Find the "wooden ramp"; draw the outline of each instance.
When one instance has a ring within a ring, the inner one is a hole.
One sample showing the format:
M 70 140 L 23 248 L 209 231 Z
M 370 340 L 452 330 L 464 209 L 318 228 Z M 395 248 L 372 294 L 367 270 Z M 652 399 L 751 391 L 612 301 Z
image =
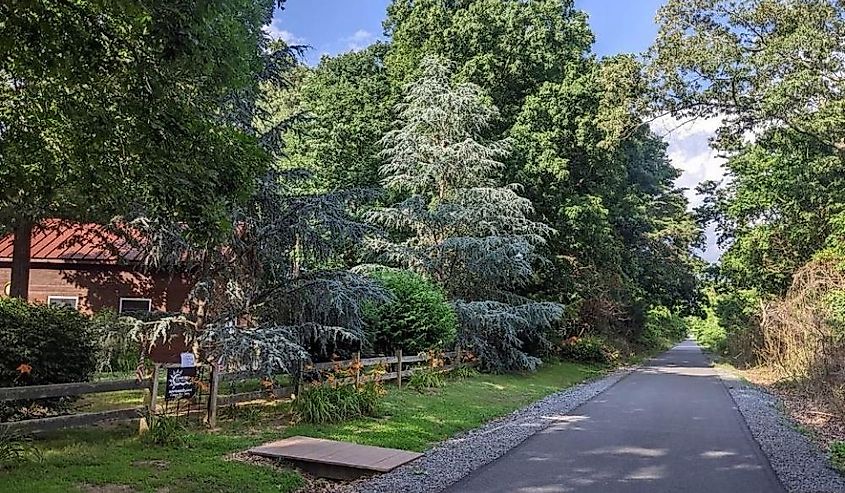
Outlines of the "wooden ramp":
M 335 479 L 355 479 L 367 474 L 388 472 L 401 465 L 419 458 L 423 454 L 394 449 L 360 445 L 352 443 L 296 436 L 282 440 L 265 444 L 248 450 L 250 454 L 264 457 L 291 461 L 304 470 L 317 476 Z

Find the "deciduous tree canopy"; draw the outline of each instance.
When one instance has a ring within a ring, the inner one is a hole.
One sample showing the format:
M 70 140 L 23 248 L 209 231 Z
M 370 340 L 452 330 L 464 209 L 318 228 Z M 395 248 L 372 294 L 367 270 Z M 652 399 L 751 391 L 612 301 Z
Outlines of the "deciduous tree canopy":
M 270 156 L 259 138 L 249 131 L 260 82 L 283 84 L 283 69 L 293 61 L 286 46 L 272 45 L 261 27 L 269 21 L 277 2 L 270 0 L 213 1 L 201 3 L 177 0 L 160 2 L 4 2 L 0 9 L 3 27 L 0 37 L 0 218 L 1 229 L 14 228 L 17 236 L 28 236 L 32 223 L 49 216 L 106 221 L 114 216 L 142 215 L 184 222 L 195 236 L 209 238 L 227 228 L 226 205 L 248 196 L 254 177 L 266 171 Z M 19 295 L 27 288 L 12 278 Z M 27 252 L 18 252 L 20 260 L 27 260 Z

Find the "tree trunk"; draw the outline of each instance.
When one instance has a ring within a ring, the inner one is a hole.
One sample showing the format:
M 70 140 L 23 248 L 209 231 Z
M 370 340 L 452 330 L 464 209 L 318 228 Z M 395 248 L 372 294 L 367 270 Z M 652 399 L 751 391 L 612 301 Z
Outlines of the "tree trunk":
M 29 292 L 31 238 L 33 227 L 32 221 L 28 219 L 20 219 L 14 222 L 13 232 L 14 238 L 11 271 L 10 296 L 27 300 Z

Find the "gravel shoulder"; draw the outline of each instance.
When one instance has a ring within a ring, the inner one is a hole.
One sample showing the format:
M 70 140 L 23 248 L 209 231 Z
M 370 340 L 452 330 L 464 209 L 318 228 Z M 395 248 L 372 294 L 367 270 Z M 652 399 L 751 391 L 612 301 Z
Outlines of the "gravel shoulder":
M 799 432 L 797 424 L 782 412 L 783 407 L 777 398 L 761 388 L 746 382 L 726 370 L 720 370 L 719 374 L 743 417 L 752 435 L 766 456 L 781 482 L 788 491 L 795 493 L 834 493 L 845 492 L 845 479 L 831 465 L 825 453 L 806 436 Z
M 406 466 L 401 467 L 387 474 L 354 483 L 354 488 L 361 493 L 435 493 L 444 489 L 468 475 L 473 471 L 499 458 L 531 436 L 554 423 L 554 416 L 569 412 L 608 389 L 629 373 L 631 369 L 620 369 L 604 377 L 576 385 L 546 397 L 520 410 L 490 422 L 481 427 L 448 439 L 427 451 L 423 457 Z

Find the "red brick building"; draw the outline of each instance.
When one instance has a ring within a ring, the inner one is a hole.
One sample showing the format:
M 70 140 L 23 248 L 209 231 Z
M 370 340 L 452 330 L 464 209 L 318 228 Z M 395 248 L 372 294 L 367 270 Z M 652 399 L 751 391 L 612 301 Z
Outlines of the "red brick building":
M 109 307 L 117 311 L 182 311 L 191 286 L 186 274 L 143 273 L 139 265 L 139 252 L 124 239 L 99 225 L 70 223 L 56 220 L 47 220 L 33 230 L 30 257 L 31 261 L 29 295 L 30 302 L 71 305 L 86 313 L 95 312 Z M 8 235 L 0 239 L 0 295 L 8 295 L 10 281 L 13 237 Z

